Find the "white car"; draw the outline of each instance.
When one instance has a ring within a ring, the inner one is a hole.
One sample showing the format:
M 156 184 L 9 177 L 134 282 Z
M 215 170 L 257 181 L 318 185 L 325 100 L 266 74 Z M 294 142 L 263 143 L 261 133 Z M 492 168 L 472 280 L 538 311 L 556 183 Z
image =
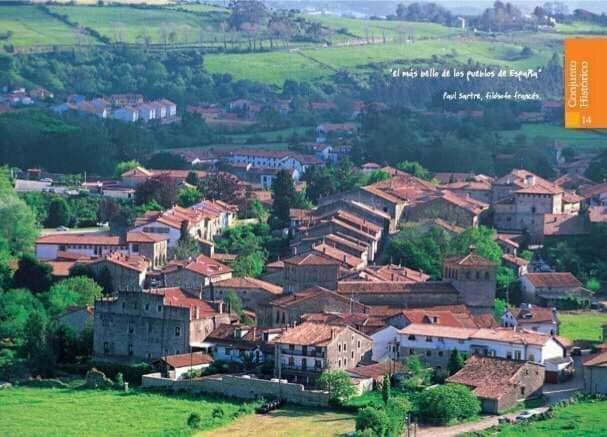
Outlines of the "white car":
M 64 226 L 60 226 L 56 228 L 56 231 L 65 232 L 65 231 L 69 231 L 70 229 L 68 227 Z
M 531 418 L 537 414 L 531 411 L 527 410 L 525 411 L 524 411 L 520 414 L 516 416 L 516 421 L 525 421 Z

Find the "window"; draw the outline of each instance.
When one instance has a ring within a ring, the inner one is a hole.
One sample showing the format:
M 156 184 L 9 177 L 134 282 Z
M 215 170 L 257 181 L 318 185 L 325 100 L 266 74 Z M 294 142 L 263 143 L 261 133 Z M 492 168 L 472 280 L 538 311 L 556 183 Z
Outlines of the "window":
M 427 350 L 426 352 L 426 356 L 429 357 L 431 357 L 432 353 L 430 350 Z
M 294 351 L 294 346 L 293 344 L 289 344 L 289 351 Z
M 149 311 L 149 303 L 146 303 L 144 306 L 145 311 Z
M 534 354 L 530 353 L 528 359 L 529 357 L 529 361 L 535 361 L 535 357 Z
M 352 351 L 351 354 L 351 358 L 354 359 L 354 351 Z
M 338 361 L 338 368 L 341 368 L 342 366 L 342 362 L 340 358 Z
M 288 361 L 288 365 L 292 367 L 295 364 L 294 359 L 293 357 L 289 357 Z
M 322 364 L 321 360 L 315 360 L 315 368 L 319 369 L 322 368 Z
M 506 357 L 508 359 L 512 359 L 512 352 L 507 352 Z
M 133 355 L 133 345 L 129 343 L 128 346 L 128 355 L 131 356 Z
M 408 340 L 415 341 L 416 339 L 415 335 L 409 335 L 408 338 Z
M 409 349 L 409 355 L 413 355 L 415 353 L 414 349 Z
M 178 326 L 176 327 L 175 328 L 175 336 L 178 337 L 181 335 L 181 330 L 179 326 Z
M 129 321 L 128 332 L 129 334 L 133 334 L 134 332 L 134 325 L 132 321 L 130 323 Z
M 159 313 L 162 312 L 162 305 L 158 305 L 157 310 Z
M 490 278 L 490 274 L 489 272 L 485 272 L 484 278 L 486 279 L 484 280 L 489 280 Z
M 343 345 L 343 351 L 346 352 L 347 350 L 347 345 L 345 342 Z
M 523 386 L 520 387 L 520 392 L 523 397 L 525 394 L 525 387 Z
M 521 352 L 519 351 L 515 351 L 515 360 L 521 360 Z
M 104 353 L 108 354 L 110 351 L 109 343 L 108 342 L 104 342 Z
M 359 339 L 357 343 L 357 348 L 360 349 L 361 347 L 361 343 Z
M 342 348 L 341 344 L 338 344 L 338 352 L 341 352 Z
M 122 309 L 125 310 L 126 308 L 126 304 L 124 301 L 122 304 Z
M 347 367 L 347 358 L 344 358 L 344 367 Z
M 135 252 L 139 252 L 139 245 L 137 244 L 133 244 L 132 247 L 132 251 Z
M 307 370 L 307 361 L 306 359 L 302 359 L 301 362 L 301 368 L 305 370 L 306 368 Z
M 438 351 L 438 356 L 441 357 L 443 356 L 443 351 Z
M 280 314 L 278 311 L 276 314 L 276 323 L 279 323 L 280 321 Z
M 426 336 L 426 337 L 425 341 L 428 342 L 432 342 L 433 340 L 434 339 L 430 336 Z

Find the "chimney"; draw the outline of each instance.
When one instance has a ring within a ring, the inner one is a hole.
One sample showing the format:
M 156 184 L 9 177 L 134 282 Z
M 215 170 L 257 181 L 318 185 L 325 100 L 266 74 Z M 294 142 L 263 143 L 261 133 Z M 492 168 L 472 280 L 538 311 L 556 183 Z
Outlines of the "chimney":
M 331 329 L 331 340 L 333 340 L 335 338 L 336 334 L 336 330 L 333 326 Z
M 197 321 L 200 317 L 200 313 L 199 309 L 200 310 L 199 306 L 196 306 L 195 309 L 195 318 Z
M 471 244 L 469 247 L 469 253 L 471 254 L 475 253 L 476 247 L 474 244 Z

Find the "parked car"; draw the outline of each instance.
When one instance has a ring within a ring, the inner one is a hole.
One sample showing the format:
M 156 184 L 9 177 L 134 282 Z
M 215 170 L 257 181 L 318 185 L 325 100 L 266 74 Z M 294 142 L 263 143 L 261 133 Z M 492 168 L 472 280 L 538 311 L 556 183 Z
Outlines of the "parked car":
M 56 231 L 65 232 L 71 230 L 68 227 L 64 226 L 60 226 L 56 228 Z
M 523 411 L 521 414 L 517 415 L 515 420 L 518 422 L 528 420 L 536 415 L 537 414 L 532 411 L 529 410 Z

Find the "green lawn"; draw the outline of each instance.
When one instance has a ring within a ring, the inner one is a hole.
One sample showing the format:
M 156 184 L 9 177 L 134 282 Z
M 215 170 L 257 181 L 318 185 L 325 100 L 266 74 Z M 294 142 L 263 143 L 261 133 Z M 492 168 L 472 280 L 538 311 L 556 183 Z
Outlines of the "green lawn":
M 561 322 L 560 329 L 560 335 L 572 340 L 583 340 L 602 341 L 602 324 L 607 322 L 607 314 L 601 313 L 589 313 L 569 314 L 561 313 L 559 316 Z
M 109 6 L 102 7 L 74 6 L 50 6 L 51 10 L 58 13 L 67 15 L 72 21 L 95 30 L 101 34 L 115 41 L 135 43 L 141 37 L 148 36 L 153 44 L 168 41 L 168 36 L 174 32 L 176 38 L 174 42 L 181 43 L 188 43 L 211 40 L 216 36 L 218 23 L 215 18 L 204 19 L 199 16 L 186 12 L 174 10 L 169 8 L 157 9 L 139 9 L 131 7 Z
M 515 55 L 521 52 L 523 45 L 502 43 L 498 44 L 478 38 L 455 38 L 442 40 L 434 39 L 417 41 L 413 43 L 398 43 L 380 44 L 349 47 L 313 48 L 294 50 L 287 52 L 272 52 L 245 54 L 212 54 L 205 57 L 205 68 L 212 73 L 230 73 L 235 79 L 248 79 L 270 84 L 282 85 L 285 79 L 300 80 L 313 80 L 327 77 L 340 69 L 361 73 L 367 71 L 369 64 L 383 63 L 386 70 L 394 66 L 405 64 L 409 67 L 412 60 L 430 60 L 435 56 L 465 63 L 470 59 L 483 64 L 514 67 L 523 69 L 545 65 L 553 54 L 550 49 L 537 50 L 528 58 L 515 60 Z
M 186 423 L 189 416 L 192 412 L 200 413 L 202 429 L 211 429 L 231 422 L 236 412 L 245 404 L 211 398 L 184 396 L 167 396 L 159 394 L 136 392 L 127 394 L 117 391 L 57 389 L 19 387 L 0 391 L 0 434 L 10 436 L 32 436 L 36 435 L 57 436 L 113 435 L 117 436 L 138 435 L 189 435 L 193 433 Z M 223 418 L 213 418 L 213 410 L 219 406 L 224 412 Z
M 13 32 L 8 40 L 0 41 L 0 45 L 11 44 L 17 47 L 59 44 L 75 44 L 76 40 L 76 36 L 73 30 L 66 24 L 46 14 L 34 6 L 0 6 L 0 33 L 9 32 Z
M 340 413 L 327 410 L 308 409 L 294 406 L 286 406 L 269 414 L 243 417 L 226 426 L 201 434 L 206 437 L 241 437 L 245 436 L 256 437 L 299 437 L 342 436 L 355 430 L 354 414 Z
M 603 133 L 594 130 L 584 129 L 567 129 L 562 126 L 546 123 L 535 123 L 531 124 L 523 124 L 519 130 L 501 131 L 502 138 L 509 141 L 513 139 L 520 134 L 524 134 L 527 138 L 528 142 L 533 142 L 534 137 L 544 137 L 572 147 L 586 149 L 605 148 L 607 145 L 607 130 L 603 130 Z
M 501 427 L 497 435 L 506 437 L 511 436 L 542 437 L 547 436 L 553 437 L 558 436 L 603 436 L 607 435 L 607 422 L 605 418 L 607 414 L 607 402 L 603 401 L 587 401 L 565 407 L 556 408 L 554 418 L 543 421 L 534 422 L 524 425 L 509 425 Z
M 568 24 L 560 23 L 556 26 L 555 30 L 560 33 L 569 34 L 582 34 L 586 33 L 595 34 L 607 34 L 607 26 L 602 26 L 598 24 L 594 23 L 582 22 L 578 21 Z

